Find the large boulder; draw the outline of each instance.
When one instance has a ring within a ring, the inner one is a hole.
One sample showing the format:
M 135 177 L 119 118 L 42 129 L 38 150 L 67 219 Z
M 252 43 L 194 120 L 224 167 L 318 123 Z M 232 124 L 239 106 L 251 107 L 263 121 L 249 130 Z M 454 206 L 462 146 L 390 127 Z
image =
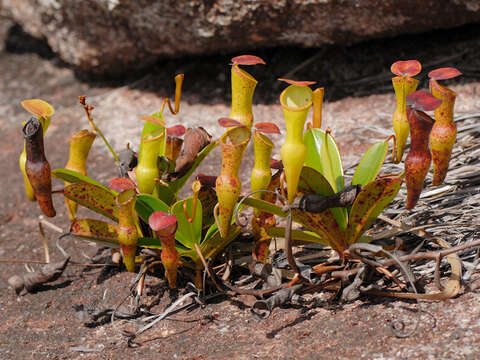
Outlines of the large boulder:
M 417 33 L 433 29 L 453 27 L 480 20 L 480 2 L 476 0 L 430 0 L 426 1 L 410 0 L 228 0 L 64 0 L 0 0 L 7 11 L 32 36 L 45 38 L 53 49 L 64 60 L 84 70 L 99 73 L 116 73 L 150 64 L 160 57 L 210 53 L 220 51 L 243 51 L 260 47 L 291 46 L 317 47 L 326 44 L 350 44 L 366 39 L 391 36 L 404 33 Z

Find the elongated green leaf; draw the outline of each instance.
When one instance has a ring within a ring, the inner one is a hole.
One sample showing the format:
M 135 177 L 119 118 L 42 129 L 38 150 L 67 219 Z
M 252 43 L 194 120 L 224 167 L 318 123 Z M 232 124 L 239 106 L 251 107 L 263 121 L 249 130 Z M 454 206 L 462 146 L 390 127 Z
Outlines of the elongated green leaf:
M 237 226 L 231 226 L 227 238 L 225 239 L 222 238 L 219 231 L 215 232 L 212 237 L 207 240 L 202 242 L 201 246 L 202 253 L 206 259 L 213 258 L 223 250 L 226 249 L 224 248 L 239 235 L 241 231 L 241 228 Z
M 388 150 L 388 142 L 378 142 L 370 147 L 365 153 L 362 157 L 352 179 L 352 185 L 360 184 L 360 185 L 364 186 L 375 179 L 386 157 Z
M 400 189 L 402 183 L 402 179 L 398 177 L 387 177 L 370 182 L 360 191 L 352 206 L 349 217 L 349 223 L 346 232 L 346 237 L 348 245 L 355 243 L 364 232 L 371 226 L 378 216 L 395 197 Z
M 335 192 L 341 191 L 344 187 L 344 178 L 343 167 L 338 147 L 331 135 L 327 135 L 322 129 L 311 129 L 304 134 L 304 142 L 307 147 L 307 157 L 304 165 L 310 167 L 321 173 L 329 182 Z
M 92 219 L 76 219 L 71 223 L 70 231 L 73 235 L 88 239 L 97 242 L 104 243 L 108 245 L 117 247 L 119 246 L 118 235 L 118 225 L 109 223 L 100 220 Z
M 75 202 L 115 221 L 118 221 L 118 210 L 115 199 L 115 195 L 113 195 L 111 191 L 107 190 L 103 187 L 84 182 L 77 182 L 65 187 L 63 192 L 65 197 Z
M 136 201 L 135 208 L 136 212 L 143 221 L 148 224 L 148 220 L 151 214 L 156 211 L 162 211 L 168 214 L 169 210 L 169 206 L 162 201 L 150 195 L 143 194 L 138 196 Z
M 343 252 L 347 246 L 346 247 L 345 233 L 339 226 L 335 218 L 331 212 L 327 210 L 321 213 L 312 213 L 296 209 L 292 209 L 292 217 L 293 221 L 300 223 L 314 232 L 327 242 L 329 246 L 338 251 Z
M 199 152 L 191 168 L 187 172 L 187 173 L 178 179 L 170 183 L 169 186 L 171 190 L 174 194 L 177 194 L 200 164 L 204 159 L 219 143 L 215 141 L 208 145 Z
M 334 194 L 334 190 L 326 178 L 320 173 L 316 170 L 310 167 L 303 167 L 299 184 L 299 188 L 303 191 L 307 193 L 314 193 L 322 195 L 327 196 Z M 332 213 L 341 229 L 345 231 L 348 221 L 348 216 L 347 209 L 343 208 L 332 208 L 328 210 Z
M 202 205 L 199 199 L 197 200 L 195 217 L 192 222 L 189 222 L 184 211 L 184 204 L 185 202 L 189 217 L 191 217 L 193 213 L 193 197 L 178 202 L 173 205 L 170 212 L 177 217 L 178 228 L 175 234 L 176 240 L 189 249 L 193 249 L 195 243 L 200 244 L 202 236 Z
M 286 217 L 288 215 L 280 207 L 276 205 L 266 201 L 259 199 L 250 197 L 245 199 L 242 203 L 242 205 L 245 205 L 250 206 L 263 211 L 282 217 Z
M 210 239 L 218 230 L 218 226 L 216 222 L 214 222 L 209 228 L 206 233 L 203 240 L 201 241 L 206 241 L 210 240 Z
M 205 259 L 212 259 L 228 246 L 241 232 L 241 228 L 237 226 L 230 226 L 229 234 L 226 239 L 222 238 L 218 229 L 212 233 L 210 237 L 206 239 L 201 243 L 200 248 Z M 182 256 L 189 258 L 196 264 L 200 264 L 200 259 L 198 254 L 194 248 L 182 254 Z
M 317 234 L 313 232 L 301 230 L 292 230 L 291 235 L 293 240 L 303 241 L 321 244 L 326 246 L 330 246 L 328 240 L 322 238 Z M 285 237 L 285 228 L 277 227 L 273 227 L 266 229 L 269 236 L 276 237 Z
M 52 175 L 57 178 L 70 183 L 76 183 L 83 182 L 91 184 L 101 188 L 112 193 L 115 197 L 118 193 L 114 191 L 103 185 L 97 181 L 84 175 L 72 170 L 69 170 L 64 168 L 60 168 L 52 171 Z

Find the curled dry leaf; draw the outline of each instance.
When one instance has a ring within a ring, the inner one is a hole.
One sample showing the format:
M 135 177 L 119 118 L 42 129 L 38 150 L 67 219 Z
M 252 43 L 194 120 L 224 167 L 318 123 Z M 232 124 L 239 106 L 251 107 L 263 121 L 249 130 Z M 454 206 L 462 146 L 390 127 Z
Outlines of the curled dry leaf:
M 278 127 L 278 126 L 273 123 L 269 122 L 259 122 L 261 123 L 257 123 L 254 125 L 257 130 L 263 133 L 271 133 L 280 134 L 280 130 Z
M 279 81 L 282 81 L 287 83 L 291 85 L 302 86 L 307 86 L 311 85 L 316 84 L 316 81 L 300 81 L 288 79 L 282 78 L 278 78 Z
M 21 103 L 22 107 L 29 112 L 40 117 L 44 117 L 53 115 L 54 111 L 54 109 L 50 104 L 45 101 L 38 99 L 29 99 L 27 100 L 23 100 Z
M 231 59 L 232 64 L 245 65 L 249 65 L 266 64 L 264 60 L 257 56 L 253 55 L 241 55 L 235 57 Z
M 27 292 L 31 292 L 38 288 L 42 285 L 46 283 L 55 281 L 61 276 L 67 265 L 70 259 L 69 257 L 64 260 L 59 262 L 53 263 L 48 264 L 43 266 L 37 271 L 25 274 L 21 276 L 17 275 L 12 276 L 8 279 L 8 283 L 14 288 L 17 294 L 20 294 L 24 288 Z
M 185 134 L 186 129 L 185 128 L 183 125 L 177 125 L 167 128 L 167 135 L 170 136 L 179 137 Z
M 176 176 L 181 176 L 187 172 L 192 166 L 199 152 L 211 142 L 212 137 L 206 130 L 201 127 L 191 128 L 187 129 L 184 137 L 184 141 L 182 150 L 179 156 L 176 161 L 176 166 L 174 172 Z
M 133 189 L 135 188 L 135 184 L 132 180 L 128 178 L 120 177 L 121 178 L 116 178 L 112 180 L 109 184 L 109 188 L 115 191 L 120 192 L 121 192 L 128 189 Z
M 149 115 L 145 115 L 140 117 L 141 120 L 150 122 L 161 126 L 164 127 L 166 126 L 166 123 L 164 119 Z
M 416 60 L 408 60 L 404 61 L 398 61 L 391 65 L 391 72 L 399 76 L 414 76 L 421 72 L 422 67 L 420 62 Z
M 234 127 L 244 127 L 245 125 L 234 119 L 228 118 L 219 118 L 218 121 L 219 125 L 225 128 Z
M 446 68 L 441 68 L 431 71 L 428 75 L 430 79 L 435 80 L 442 80 L 454 78 L 462 74 L 458 69 L 451 67 L 444 67 Z
M 427 91 L 423 90 L 418 90 L 408 95 L 406 99 L 408 105 L 410 105 L 413 109 L 423 111 L 430 111 L 434 110 L 440 106 L 443 100 L 437 98 Z

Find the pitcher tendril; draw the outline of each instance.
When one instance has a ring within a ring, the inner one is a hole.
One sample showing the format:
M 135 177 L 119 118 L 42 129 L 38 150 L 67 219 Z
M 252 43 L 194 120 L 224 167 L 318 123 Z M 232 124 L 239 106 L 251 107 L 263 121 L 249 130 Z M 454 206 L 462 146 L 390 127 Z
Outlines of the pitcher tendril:
M 87 104 L 86 101 L 86 96 L 82 95 L 83 96 L 79 96 L 79 102 L 83 107 L 85 111 L 88 120 L 90 124 L 96 133 L 98 133 L 115 159 L 116 163 L 119 163 L 119 158 L 101 131 L 96 125 L 92 117 L 91 116 L 91 112 L 94 108 L 94 107 Z

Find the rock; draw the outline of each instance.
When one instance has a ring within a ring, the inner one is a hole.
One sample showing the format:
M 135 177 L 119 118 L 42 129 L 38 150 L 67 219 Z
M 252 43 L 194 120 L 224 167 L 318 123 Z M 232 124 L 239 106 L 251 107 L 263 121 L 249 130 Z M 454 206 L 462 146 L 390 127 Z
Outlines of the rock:
M 4 50 L 9 33 L 10 30 L 14 23 L 11 19 L 8 13 L 3 9 L 2 4 L 2 0 L 0 0 L 0 52 Z
M 161 57 L 180 56 L 186 54 L 203 54 L 221 51 L 244 52 L 260 47 L 287 46 L 317 47 L 327 44 L 350 44 L 367 39 L 391 36 L 404 33 L 416 33 L 439 28 L 448 28 L 480 20 L 480 3 L 476 0 L 455 0 L 433 1 L 403 0 L 392 1 L 378 0 L 247 0 L 243 1 L 225 0 L 191 0 L 187 1 L 167 0 L 3 0 L 3 6 L 24 29 L 33 36 L 45 38 L 53 49 L 63 60 L 89 72 L 114 74 L 129 69 L 147 66 Z

